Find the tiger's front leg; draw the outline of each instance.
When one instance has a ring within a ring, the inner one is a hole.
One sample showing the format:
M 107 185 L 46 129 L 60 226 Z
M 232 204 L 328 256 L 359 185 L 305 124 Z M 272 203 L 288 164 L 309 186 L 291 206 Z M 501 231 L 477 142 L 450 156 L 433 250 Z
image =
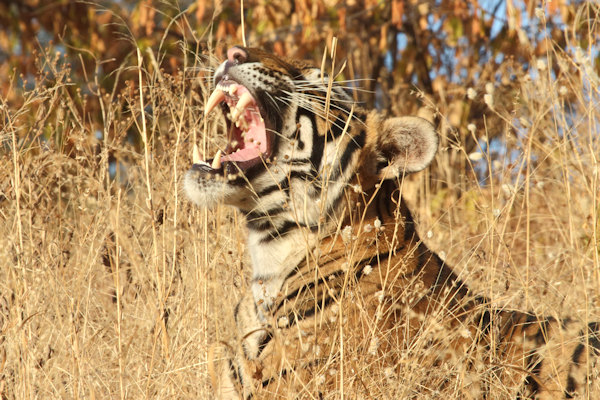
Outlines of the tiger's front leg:
M 213 385 L 218 399 L 245 399 L 255 396 L 270 398 L 295 398 L 309 392 L 319 393 L 321 389 L 315 374 L 315 356 L 319 356 L 315 351 L 316 342 L 322 342 L 324 338 L 312 335 L 309 329 L 303 329 L 299 326 L 288 326 L 281 317 L 275 322 L 275 316 L 265 310 L 255 300 L 252 294 L 249 290 L 236 306 L 234 315 L 237 328 L 236 346 L 221 349 L 230 353 L 220 356 L 216 373 L 217 383 L 213 378 Z M 324 337 L 328 330 L 324 329 Z
M 235 355 L 227 345 L 213 345 L 210 352 L 209 361 L 209 373 L 213 390 L 216 398 L 222 400 L 237 400 L 241 399 L 241 394 L 242 388 L 239 379 L 235 362 Z
M 246 399 L 262 385 L 264 364 L 261 360 L 262 353 L 272 337 L 270 327 L 265 318 L 260 313 L 259 308 L 256 304 L 251 292 L 247 291 L 237 305 L 234 314 L 236 326 L 236 334 L 235 343 L 232 347 L 220 346 L 213 359 L 214 364 L 212 376 L 213 388 L 218 399 Z

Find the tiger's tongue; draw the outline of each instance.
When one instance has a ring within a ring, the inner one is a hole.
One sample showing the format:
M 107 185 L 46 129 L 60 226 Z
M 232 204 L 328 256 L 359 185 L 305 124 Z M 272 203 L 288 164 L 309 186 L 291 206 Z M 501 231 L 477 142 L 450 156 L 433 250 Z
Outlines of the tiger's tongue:
M 248 128 L 244 131 L 237 133 L 241 136 L 238 138 L 233 138 L 234 141 L 243 142 L 239 149 L 229 154 L 222 156 L 221 161 L 246 161 L 260 157 L 262 154 L 267 153 L 267 142 L 264 123 L 261 118 L 257 110 L 249 106 L 239 118 L 239 120 L 244 120 L 243 124 L 247 124 Z
M 254 147 L 247 148 L 241 149 L 233 153 L 225 155 L 221 157 L 221 161 L 247 161 L 253 159 L 258 158 L 262 153 L 258 147 Z

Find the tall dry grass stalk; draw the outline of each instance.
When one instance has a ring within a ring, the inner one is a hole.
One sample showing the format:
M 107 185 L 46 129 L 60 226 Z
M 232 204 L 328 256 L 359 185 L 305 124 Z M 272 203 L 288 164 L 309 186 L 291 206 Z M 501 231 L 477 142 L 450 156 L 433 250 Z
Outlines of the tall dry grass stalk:
M 243 218 L 224 206 L 210 211 L 196 210 L 180 194 L 180 177 L 191 164 L 192 143 L 202 141 L 205 152 L 212 155 L 224 142 L 222 120 L 212 117 L 203 122 L 203 102 L 207 96 L 211 62 L 184 54 L 186 70 L 175 76 L 162 74 L 152 53 L 138 53 L 138 87 L 121 93 L 100 93 L 94 76 L 79 89 L 68 83 L 69 67 L 48 48 L 40 60 L 51 72 L 52 79 L 40 77 L 34 89 L 19 88 L 15 78 L 11 90 L 19 92 L 20 104 L 8 103 L 6 93 L 0 101 L 3 123 L 0 134 L 0 392 L 1 398 L 212 398 L 206 370 L 210 343 L 232 342 L 232 308 L 246 285 L 250 265 L 245 252 Z M 406 181 L 403 189 L 420 221 L 420 235 L 449 262 L 471 287 L 496 301 L 499 306 L 588 321 L 600 319 L 600 261 L 599 256 L 600 192 L 600 109 L 600 81 L 584 52 L 565 53 L 549 48 L 548 59 L 577 71 L 555 80 L 541 61 L 535 75 L 524 73 L 517 76 L 521 86 L 511 114 L 495 111 L 491 89 L 488 108 L 504 121 L 504 140 L 480 144 L 479 156 L 469 154 L 446 130 L 433 179 L 425 172 Z M 402 347 L 400 374 L 359 356 L 355 348 L 343 345 L 358 339 L 340 323 L 339 346 L 345 359 L 340 370 L 323 369 L 323 374 L 338 375 L 339 390 L 326 398 L 350 397 L 367 387 L 374 398 L 420 398 L 468 396 L 474 387 L 491 386 L 494 400 L 513 397 L 516 388 L 500 380 L 493 364 L 467 369 L 470 353 L 460 363 L 438 367 L 431 362 L 455 332 L 440 331 L 444 315 L 431 315 L 421 335 Z M 102 120 L 93 120 L 81 110 L 91 101 L 101 104 Z M 473 175 L 459 178 L 451 170 L 457 159 L 472 167 Z M 450 376 L 454 384 L 434 392 Z M 364 340 L 377 341 L 376 333 Z

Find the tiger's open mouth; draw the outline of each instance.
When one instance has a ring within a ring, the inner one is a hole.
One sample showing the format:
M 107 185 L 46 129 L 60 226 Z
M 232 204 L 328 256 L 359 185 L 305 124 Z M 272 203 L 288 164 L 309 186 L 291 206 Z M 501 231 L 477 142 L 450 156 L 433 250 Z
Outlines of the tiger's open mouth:
M 216 173 L 223 173 L 230 179 L 234 175 L 262 162 L 271 156 L 271 143 L 261 111 L 261 106 L 246 87 L 230 79 L 226 76 L 218 84 L 206 103 L 205 117 L 220 104 L 226 117 L 228 133 L 227 137 L 228 143 L 225 149 L 217 151 L 212 160 L 201 160 L 196 144 L 194 147 L 194 153 L 193 164 L 205 172 Z

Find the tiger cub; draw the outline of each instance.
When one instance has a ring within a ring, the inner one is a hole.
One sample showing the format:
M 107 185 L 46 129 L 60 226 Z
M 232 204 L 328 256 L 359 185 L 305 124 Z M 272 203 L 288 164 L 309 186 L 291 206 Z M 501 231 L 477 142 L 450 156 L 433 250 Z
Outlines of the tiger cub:
M 401 196 L 403 176 L 427 168 L 438 148 L 438 137 L 431 123 L 416 117 L 387 118 L 360 108 L 340 86 L 328 87 L 328 76 L 306 62 L 280 58 L 260 49 L 233 47 L 214 74 L 214 90 L 206 102 L 205 115 L 218 107 L 226 114 L 228 146 L 210 159 L 202 161 L 195 147 L 193 165 L 184 178 L 184 187 L 189 199 L 201 207 L 212 207 L 221 202 L 238 208 L 246 217 L 248 247 L 252 263 L 251 286 L 234 309 L 238 343 L 229 350 L 220 347 L 212 369 L 215 394 L 221 399 L 339 397 L 350 380 L 365 392 L 351 394 L 357 398 L 379 398 L 377 385 L 365 383 L 371 375 L 399 376 L 408 363 L 403 357 L 415 342 L 435 326 L 441 334 L 430 343 L 444 349 L 437 357 L 420 360 L 435 369 L 461 362 L 475 370 L 474 356 L 485 366 L 486 379 L 463 393 L 482 398 L 500 398 L 489 381 L 502 382 L 510 396 L 518 398 L 569 398 L 587 393 L 592 385 L 600 344 L 598 323 L 582 324 L 493 307 L 486 297 L 474 295 L 455 273 L 419 239 L 410 211 Z M 450 377 L 434 383 L 443 389 L 454 382 Z M 354 370 L 357 360 L 373 368 Z M 417 397 L 411 392 L 402 396 Z

